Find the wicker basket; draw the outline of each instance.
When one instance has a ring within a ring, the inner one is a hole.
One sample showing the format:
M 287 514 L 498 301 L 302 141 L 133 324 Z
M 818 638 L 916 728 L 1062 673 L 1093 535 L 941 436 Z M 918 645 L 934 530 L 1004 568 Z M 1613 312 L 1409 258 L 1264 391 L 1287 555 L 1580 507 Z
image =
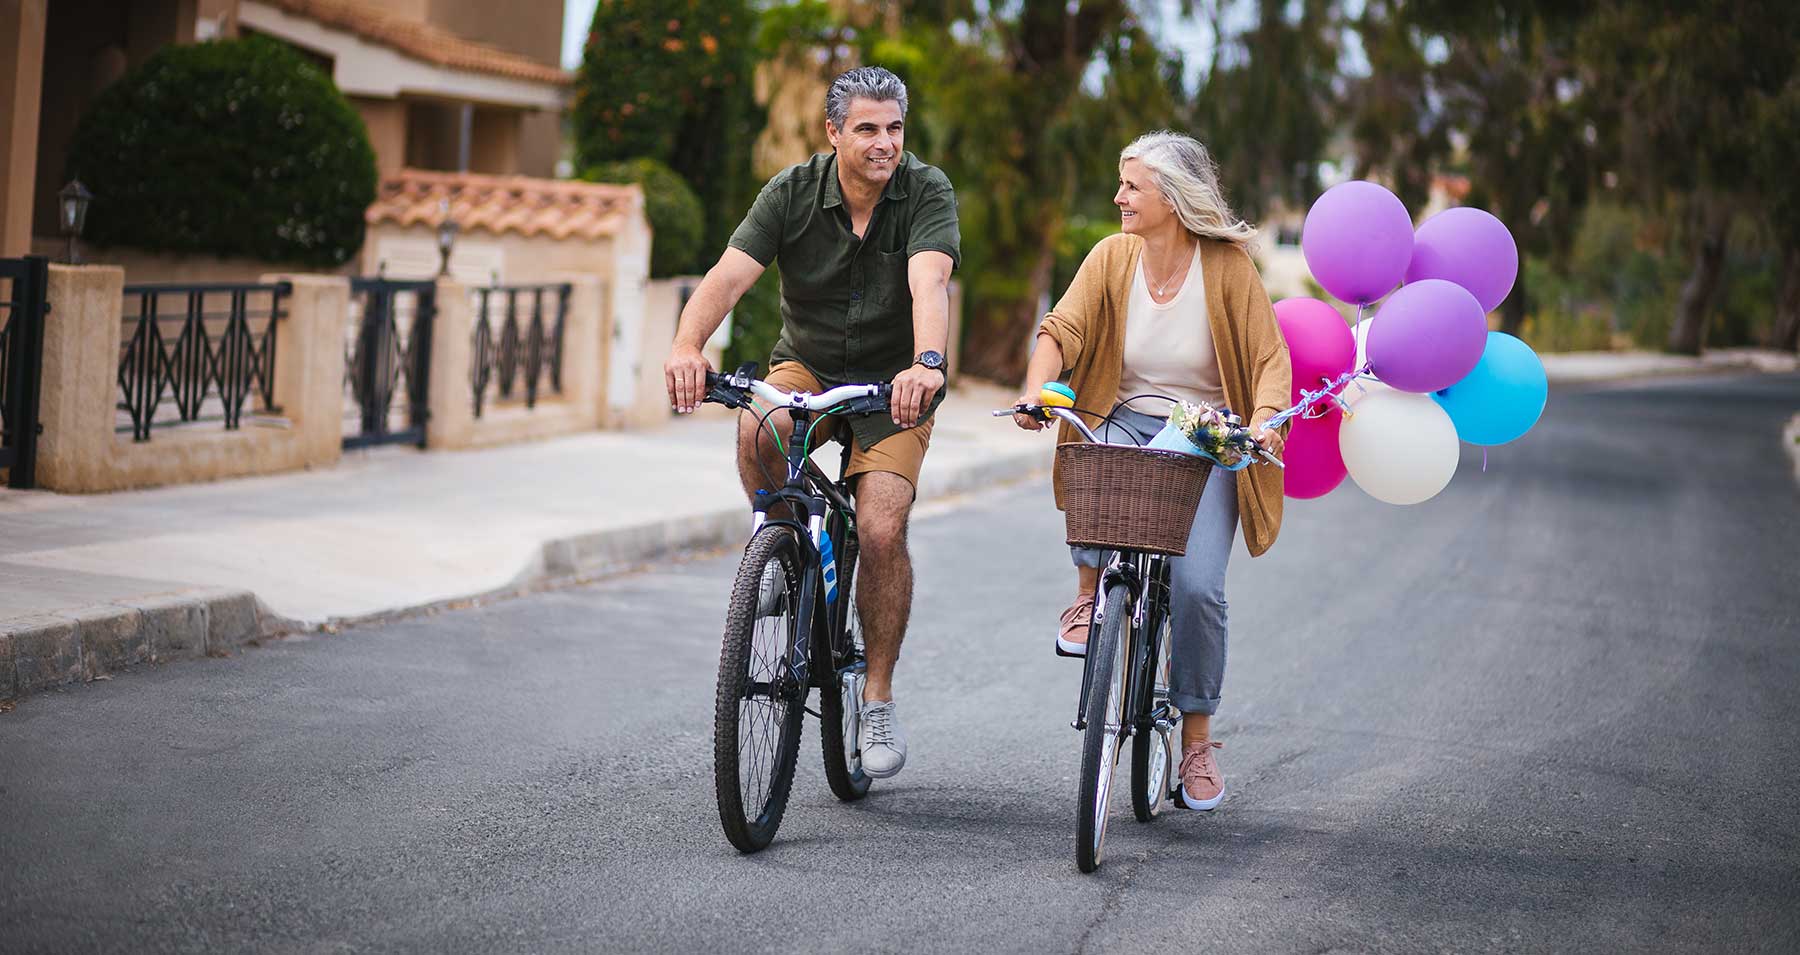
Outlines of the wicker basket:
M 1061 474 L 1068 544 L 1075 546 L 1128 550 L 1182 556 L 1202 493 L 1213 466 L 1210 460 L 1173 451 L 1106 444 L 1066 443 L 1056 448 L 1056 462 Z

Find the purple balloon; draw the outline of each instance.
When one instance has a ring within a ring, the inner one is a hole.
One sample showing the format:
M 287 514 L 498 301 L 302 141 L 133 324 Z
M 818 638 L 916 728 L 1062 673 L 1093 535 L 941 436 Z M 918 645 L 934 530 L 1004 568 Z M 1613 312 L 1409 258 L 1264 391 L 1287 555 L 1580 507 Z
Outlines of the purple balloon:
M 1405 280 L 1412 283 L 1425 279 L 1443 279 L 1460 285 L 1472 293 L 1485 311 L 1492 311 L 1505 299 L 1517 278 L 1518 252 L 1513 238 L 1504 224 L 1486 211 L 1471 207 L 1458 207 L 1446 210 L 1428 219 L 1417 231 Z
M 1369 331 L 1366 350 L 1373 374 L 1392 387 L 1406 392 L 1427 393 L 1451 386 L 1468 374 L 1481 359 L 1487 340 L 1486 313 L 1477 299 L 1463 287 L 1443 279 L 1427 279 L 1404 286 L 1385 301 Z
M 1368 181 L 1356 180 L 1335 185 L 1315 201 L 1304 220 L 1301 246 L 1308 266 L 1318 283 L 1338 299 L 1364 306 L 1384 296 L 1401 281 L 1412 258 L 1413 224 L 1404 204 L 1386 188 Z

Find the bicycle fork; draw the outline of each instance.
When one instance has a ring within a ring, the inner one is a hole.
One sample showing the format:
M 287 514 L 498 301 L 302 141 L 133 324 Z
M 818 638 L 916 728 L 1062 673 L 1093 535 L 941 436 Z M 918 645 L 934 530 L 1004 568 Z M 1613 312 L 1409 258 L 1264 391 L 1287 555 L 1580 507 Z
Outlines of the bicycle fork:
M 1079 732 L 1087 727 L 1085 716 L 1089 694 L 1093 689 L 1093 672 L 1095 655 L 1092 651 L 1093 635 L 1099 633 L 1106 621 L 1106 594 L 1115 583 L 1122 583 L 1130 588 L 1129 612 L 1133 622 L 1131 631 L 1121 630 L 1120 639 L 1129 639 L 1130 632 L 1140 630 L 1143 623 L 1144 594 L 1142 572 L 1138 565 L 1138 558 L 1124 559 L 1116 555 L 1104 573 L 1098 587 L 1090 631 L 1089 652 L 1085 655 L 1081 688 L 1078 698 L 1076 715 L 1070 726 Z M 1127 699 L 1130 699 L 1131 674 L 1127 655 Z

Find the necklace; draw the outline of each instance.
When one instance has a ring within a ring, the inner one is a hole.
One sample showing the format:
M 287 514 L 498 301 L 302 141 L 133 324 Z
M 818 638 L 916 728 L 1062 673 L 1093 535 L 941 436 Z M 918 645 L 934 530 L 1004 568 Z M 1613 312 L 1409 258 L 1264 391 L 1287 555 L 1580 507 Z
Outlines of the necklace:
M 1177 279 L 1184 277 L 1191 262 L 1191 253 L 1167 280 L 1155 288 L 1155 297 L 1159 299 L 1164 298 L 1170 286 L 1174 285 Z M 1146 257 L 1145 275 L 1148 282 L 1150 280 Z

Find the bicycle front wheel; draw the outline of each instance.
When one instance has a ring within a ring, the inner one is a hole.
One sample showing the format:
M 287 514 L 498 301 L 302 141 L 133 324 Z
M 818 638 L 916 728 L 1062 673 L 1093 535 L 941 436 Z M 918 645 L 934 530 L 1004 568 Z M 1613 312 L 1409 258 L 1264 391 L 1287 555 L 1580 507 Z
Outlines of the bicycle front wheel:
M 1078 802 L 1077 864 L 1081 873 L 1093 872 L 1101 865 L 1113 775 L 1119 758 L 1125 700 L 1127 638 L 1130 631 L 1131 600 L 1129 587 L 1122 583 L 1108 587 L 1100 621 L 1091 631 L 1088 649 L 1092 668 L 1089 694 L 1086 702 L 1082 765 Z
M 741 852 L 754 852 L 768 846 L 781 822 L 792 783 L 801 736 L 806 687 L 795 672 L 802 564 L 798 543 L 787 528 L 770 525 L 761 529 L 748 544 L 734 583 L 727 614 L 715 700 L 715 787 L 719 814 L 728 841 Z

